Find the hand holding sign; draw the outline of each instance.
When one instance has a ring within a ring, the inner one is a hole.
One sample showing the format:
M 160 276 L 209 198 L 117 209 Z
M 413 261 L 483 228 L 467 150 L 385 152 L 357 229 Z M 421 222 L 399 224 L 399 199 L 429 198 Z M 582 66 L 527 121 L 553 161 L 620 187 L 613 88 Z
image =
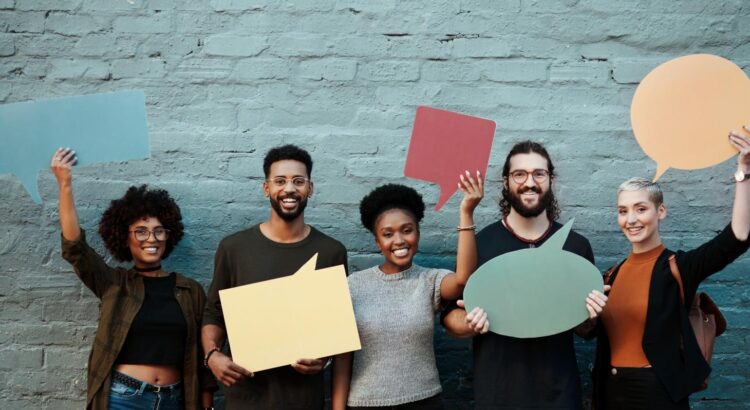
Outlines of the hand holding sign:
M 467 170 L 485 175 L 487 168 L 496 125 L 493 121 L 424 106 L 419 106 L 417 110 L 404 172 L 405 176 L 436 183 L 440 186 L 440 195 L 434 210 L 439 210 L 458 189 L 456 182 L 458 176 Z
M 490 332 L 520 338 L 531 338 L 552 335 L 573 328 L 590 317 L 586 300 L 592 290 L 603 290 L 602 277 L 596 267 L 583 257 L 562 249 L 572 226 L 571 220 L 538 248 L 523 249 L 498 256 L 483 264 L 471 277 L 464 291 L 464 299 L 467 312 L 479 306 L 486 311 Z
M 14 173 L 20 180 L 35 202 L 41 203 L 36 181 L 38 170 L 49 167 L 49 153 L 61 146 L 76 146 L 79 165 L 113 161 L 148 158 L 150 154 L 145 109 L 145 98 L 142 91 L 129 91 L 73 97 L 42 101 L 17 103 L 0 106 L 0 139 L 3 143 L 3 148 L 0 152 L 0 173 Z
M 642 80 L 633 97 L 631 108 L 631 122 L 636 139 L 646 154 L 658 163 L 654 182 L 670 167 L 681 169 L 699 169 L 719 164 L 737 153 L 726 141 L 727 133 L 750 121 L 747 99 L 750 94 L 750 82 L 744 72 L 729 60 L 714 55 L 700 54 L 685 56 L 671 60 L 657 67 Z

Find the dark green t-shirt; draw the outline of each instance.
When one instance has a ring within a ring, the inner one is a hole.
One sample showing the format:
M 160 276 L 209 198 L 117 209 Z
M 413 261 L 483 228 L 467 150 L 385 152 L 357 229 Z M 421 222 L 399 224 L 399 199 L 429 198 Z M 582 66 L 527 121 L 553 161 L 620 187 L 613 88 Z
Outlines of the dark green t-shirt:
M 215 258 L 214 276 L 209 289 L 202 324 L 212 324 L 225 328 L 224 320 L 219 297 L 219 290 L 245 285 L 286 276 L 293 274 L 317 252 L 317 269 L 340 265 L 347 266 L 347 255 L 345 247 L 338 241 L 329 237 L 312 227 L 310 233 L 304 240 L 294 243 L 277 243 L 265 237 L 257 225 L 246 230 L 235 233 L 223 239 L 218 247 Z M 316 375 L 302 375 L 289 366 L 285 366 L 255 373 L 254 378 L 245 378 L 226 390 L 226 409 L 321 409 L 324 405 L 324 393 L 323 372 Z M 257 312 L 257 314 L 272 314 L 272 312 Z

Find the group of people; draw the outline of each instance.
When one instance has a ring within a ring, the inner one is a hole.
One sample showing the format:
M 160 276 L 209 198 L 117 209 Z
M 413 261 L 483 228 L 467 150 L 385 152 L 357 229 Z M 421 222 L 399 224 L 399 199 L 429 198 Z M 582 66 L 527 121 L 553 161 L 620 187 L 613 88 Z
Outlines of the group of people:
M 468 171 L 456 178 L 463 197 L 460 205 L 455 271 L 418 266 L 412 262 L 418 250 L 425 205 L 418 192 L 402 184 L 387 184 L 374 189 L 360 201 L 360 218 L 383 257 L 380 264 L 347 276 L 362 349 L 328 358 L 301 358 L 291 365 L 254 373 L 233 362 L 219 296 L 220 290 L 290 275 L 317 253 L 317 269 L 347 264 L 346 246 L 305 222 L 304 211 L 313 193 L 312 160 L 307 151 L 291 144 L 273 148 L 265 155 L 263 191 L 272 206 L 266 221 L 223 238 L 216 251 L 213 278 L 207 294 L 196 281 L 161 267 L 184 234 L 179 207 L 166 191 L 135 185 L 106 209 L 99 224 L 99 233 L 114 260 L 133 263 L 130 268 L 109 266 L 86 242 L 86 234 L 80 226 L 73 197 L 71 167 L 77 162 L 74 150 L 57 149 L 50 163 L 58 184 L 63 257 L 70 262 L 82 282 L 101 300 L 99 322 L 88 363 L 87 409 L 211 409 L 218 379 L 225 387 L 226 409 L 320 409 L 324 407 L 324 369 L 332 367 L 332 409 L 442 409 L 441 388 L 432 344 L 436 315 L 452 336 L 473 338 L 475 408 L 480 409 L 581 409 L 582 399 L 573 335 L 599 339 L 594 370 L 594 405 L 596 409 L 689 409 L 688 396 L 700 386 L 710 370 L 688 325 L 687 310 L 700 282 L 747 251 L 750 217 L 750 132 L 731 131 L 727 142 L 739 151 L 731 223 L 717 236 L 695 250 L 673 252 L 662 245 L 658 226 L 667 213 L 659 185 L 641 178 L 631 178 L 619 187 L 616 198 L 617 222 L 632 247 L 626 259 L 606 279 L 604 293 L 594 290 L 580 304 L 589 311 L 589 319 L 569 331 L 546 337 L 522 339 L 491 333 L 486 313 L 479 307 L 467 312 L 462 301 L 463 288 L 477 267 L 501 254 L 540 245 L 561 227 L 553 186 L 557 177 L 550 155 L 542 145 L 528 140 L 517 144 L 508 152 L 502 172 L 501 218 L 477 233 L 472 214 L 485 194 L 482 174 Z M 572 231 L 562 248 L 595 262 L 588 239 Z M 684 287 L 684 302 L 667 260 L 674 255 Z

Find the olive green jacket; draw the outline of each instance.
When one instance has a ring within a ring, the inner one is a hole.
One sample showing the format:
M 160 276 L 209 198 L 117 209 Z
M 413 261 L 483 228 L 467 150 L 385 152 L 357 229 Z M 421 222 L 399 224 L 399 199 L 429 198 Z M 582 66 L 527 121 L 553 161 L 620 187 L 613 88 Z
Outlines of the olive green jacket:
M 141 307 L 146 293 L 142 276 L 132 269 L 112 268 L 87 244 L 84 230 L 77 241 L 69 241 L 62 238 L 62 257 L 73 265 L 75 272 L 83 283 L 101 300 L 99 322 L 88 361 L 87 400 L 86 409 L 106 410 L 108 406 L 109 390 L 111 382 L 110 376 L 116 359 L 124 343 L 132 321 Z M 201 391 L 206 390 L 217 390 L 216 382 L 211 373 L 202 367 L 202 350 L 200 346 L 200 335 L 201 319 L 205 301 L 205 293 L 200 283 L 176 273 L 175 295 L 187 323 L 187 335 L 182 373 L 185 409 L 201 409 Z

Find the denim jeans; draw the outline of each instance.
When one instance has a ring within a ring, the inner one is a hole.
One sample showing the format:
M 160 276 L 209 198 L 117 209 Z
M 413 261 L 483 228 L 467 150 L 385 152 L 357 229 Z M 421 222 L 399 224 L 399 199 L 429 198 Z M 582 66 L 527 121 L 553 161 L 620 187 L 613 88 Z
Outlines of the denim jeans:
M 183 402 L 181 382 L 167 386 L 162 386 L 162 391 L 157 392 L 153 391 L 146 391 L 146 387 L 151 385 L 143 381 L 139 389 L 134 388 L 113 380 L 110 387 L 108 410 L 183 410 Z

